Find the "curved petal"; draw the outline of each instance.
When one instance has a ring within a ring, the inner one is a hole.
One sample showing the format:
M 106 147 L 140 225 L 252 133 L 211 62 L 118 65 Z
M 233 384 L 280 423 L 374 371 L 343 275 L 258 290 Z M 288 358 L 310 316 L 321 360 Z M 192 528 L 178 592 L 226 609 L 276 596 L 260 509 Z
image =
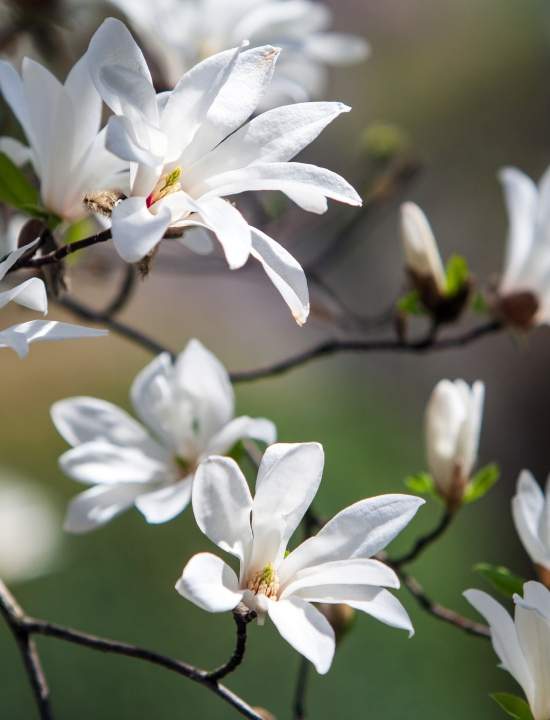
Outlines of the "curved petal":
M 172 214 L 168 206 L 162 206 L 155 216 L 147 207 L 145 197 L 131 197 L 117 204 L 114 208 L 112 214 L 112 232 L 113 242 L 118 253 L 126 262 L 133 263 L 140 261 L 161 241 L 172 220 Z
M 408 632 L 411 638 L 414 634 L 414 628 L 407 612 L 399 600 L 388 591 L 383 589 L 373 594 L 372 598 L 370 599 L 349 602 L 350 607 L 368 614 L 387 625 L 398 629 L 402 629 Z
M 172 429 L 169 425 L 168 419 L 163 411 L 163 407 L 172 402 L 172 393 L 171 386 L 174 370 L 169 353 L 162 353 L 141 370 L 135 378 L 132 384 L 130 393 L 133 406 L 137 414 L 145 425 L 161 440 L 165 446 L 170 447 L 176 450 L 176 445 Z
M 272 421 L 262 418 L 251 418 L 247 416 L 241 416 L 232 420 L 217 433 L 209 442 L 205 454 L 225 455 L 239 440 L 247 439 L 251 439 L 263 442 L 269 445 L 275 442 L 277 433 L 275 425 Z
M 20 305 L 39 312 L 46 313 L 48 308 L 48 300 L 45 286 L 42 280 L 38 278 L 31 278 L 10 289 L 0 292 L 0 308 L 13 301 Z
M 112 485 L 94 487 L 76 496 L 69 504 L 63 528 L 68 532 L 77 534 L 86 533 L 104 525 L 132 506 L 135 499 L 143 489 L 143 485 L 126 483 L 121 485 L 116 484 Z
M 446 286 L 446 274 L 433 231 L 426 216 L 419 206 L 408 201 L 401 206 L 401 234 L 407 267 L 421 277 L 433 278 L 440 292 L 444 293 Z
M 23 256 L 33 247 L 38 243 L 39 239 L 37 239 L 25 245 L 10 252 L 0 263 L 0 281 L 4 278 L 7 273 L 17 262 Z
M 135 504 L 137 508 L 144 516 L 148 523 L 153 524 L 160 524 L 171 520 L 180 514 L 187 506 L 191 499 L 193 476 L 189 476 L 177 482 L 155 491 L 140 495 L 136 500 Z
M 242 267 L 246 262 L 251 252 L 251 228 L 238 210 L 228 202 L 221 198 L 212 196 L 203 198 L 196 202 L 197 210 L 204 222 L 216 236 L 221 244 L 230 269 L 236 269 Z
M 21 357 L 25 357 L 28 352 L 29 343 L 37 342 L 102 337 L 106 335 L 108 331 L 89 328 L 61 322 L 41 320 L 36 320 L 10 327 L 0 332 L 0 348 L 10 347 Z
M 268 613 L 270 618 L 283 638 L 296 650 L 310 661 L 315 667 L 318 673 L 325 674 L 330 669 L 335 649 L 334 631 L 326 618 L 312 605 L 299 597 L 293 597 L 288 599 L 279 601 L 268 601 Z
M 166 139 L 160 133 L 143 122 L 139 124 L 132 122 L 127 116 L 112 116 L 109 120 L 107 127 L 105 145 L 108 150 L 119 158 L 128 161 L 146 165 L 154 169 L 162 167 L 166 145 Z
M 246 563 L 252 541 L 250 518 L 253 502 L 248 485 L 238 465 L 233 459 L 214 456 L 202 462 L 195 473 L 192 497 L 193 509 L 196 521 L 200 529 L 208 538 L 222 549 L 238 557 L 242 564 Z
M 324 463 L 324 454 L 322 446 L 317 443 L 302 443 L 292 444 L 280 443 L 269 446 L 263 456 L 258 472 L 252 515 L 252 526 L 254 538 L 251 565 L 253 569 L 260 569 L 270 562 L 277 566 L 282 559 L 290 538 L 298 526 L 316 494 L 321 480 Z
M 33 144 L 34 140 L 33 132 L 28 103 L 22 81 L 19 75 L 13 66 L 4 60 L 0 60 L 0 91 L 20 124 L 30 144 Z
M 81 148 L 82 154 L 93 143 L 101 127 L 102 107 L 102 100 L 92 80 L 87 57 L 85 53 L 80 60 L 73 66 L 66 79 L 64 86 L 66 91 L 72 102 L 77 122 L 73 129 L 75 148 Z
M 19 167 L 24 165 L 25 163 L 34 161 L 32 149 L 14 138 L 5 136 L 0 138 L 0 151 L 9 157 L 12 162 Z
M 279 570 L 280 581 L 283 585 L 300 570 L 323 563 L 354 558 L 367 558 L 376 554 L 392 541 L 412 519 L 424 501 L 418 497 L 396 494 L 388 494 L 360 501 L 340 512 L 322 528 L 316 536 L 307 540 L 295 549 L 282 563 Z
M 512 514 L 517 532 L 526 551 L 533 562 L 550 567 L 550 547 L 545 547 L 539 534 L 541 521 L 543 515 L 545 503 L 543 492 L 530 472 L 523 470 L 518 479 L 516 494 L 512 501 Z
M 187 564 L 180 579 L 176 585 L 176 589 L 179 594 L 199 607 L 209 612 L 224 612 L 234 609 L 242 599 L 242 595 L 236 575 L 230 567 L 218 557 L 208 553 L 201 553 L 194 556 Z

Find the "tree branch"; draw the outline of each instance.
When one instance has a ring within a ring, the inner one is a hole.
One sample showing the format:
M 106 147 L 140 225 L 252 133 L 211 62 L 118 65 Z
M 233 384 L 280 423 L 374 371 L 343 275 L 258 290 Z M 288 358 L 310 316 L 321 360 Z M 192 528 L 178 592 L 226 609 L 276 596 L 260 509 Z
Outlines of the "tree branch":
M 207 678 L 211 681 L 216 682 L 223 678 L 235 670 L 241 663 L 244 657 L 246 647 L 247 633 L 247 624 L 256 618 L 256 613 L 247 609 L 244 605 L 239 605 L 233 612 L 237 632 L 236 637 L 236 645 L 233 653 L 229 660 L 223 665 L 207 674 Z
M 397 569 L 416 560 L 428 546 L 435 542 L 443 535 L 450 525 L 453 519 L 455 514 L 446 509 L 437 526 L 431 531 L 417 540 L 409 552 L 394 559 L 388 558 L 384 561 L 389 565 Z
M 307 714 L 306 707 L 306 702 L 308 682 L 310 673 L 310 663 L 305 657 L 301 657 L 299 666 L 294 699 L 293 713 L 294 720 L 305 720 Z
M 82 249 L 101 243 L 105 242 L 111 239 L 111 230 L 109 229 L 100 233 L 63 246 L 44 255 L 31 258 L 23 258 L 11 268 L 9 272 L 24 268 L 37 268 L 48 265 L 58 263 L 70 255 Z

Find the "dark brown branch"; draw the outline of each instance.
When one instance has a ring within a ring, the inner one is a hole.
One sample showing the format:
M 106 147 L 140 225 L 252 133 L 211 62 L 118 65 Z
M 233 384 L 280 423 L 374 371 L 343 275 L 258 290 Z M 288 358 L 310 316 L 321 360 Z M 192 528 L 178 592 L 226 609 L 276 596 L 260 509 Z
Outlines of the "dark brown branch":
M 294 699 L 293 713 L 294 720 L 304 720 L 307 714 L 306 707 L 306 702 L 308 682 L 310 673 L 310 663 L 305 657 L 301 657 L 299 666 Z
M 488 626 L 471 620 L 448 608 L 438 603 L 431 600 L 427 595 L 422 587 L 415 578 L 405 573 L 399 572 L 399 575 L 404 585 L 419 604 L 421 608 L 434 617 L 461 630 L 466 633 L 475 636 L 490 639 L 490 632 Z
M 233 653 L 227 662 L 218 668 L 208 673 L 207 677 L 210 681 L 215 682 L 219 681 L 232 672 L 242 663 L 246 649 L 247 633 L 247 624 L 256 618 L 256 613 L 247 609 L 244 605 L 240 605 L 234 610 L 233 615 L 236 626 L 236 645 Z
M 28 676 L 34 691 L 40 711 L 40 720 L 54 720 L 49 703 L 49 693 L 32 640 L 32 635 L 41 635 L 58 639 L 102 652 L 139 659 L 172 671 L 202 685 L 231 705 L 244 717 L 254 720 L 262 720 L 261 716 L 249 705 L 237 695 L 220 683 L 205 670 L 141 647 L 113 640 L 95 636 L 42 620 L 26 616 L 5 585 L 0 580 L 0 612 L 16 638 L 23 650 L 30 646 L 34 650 L 24 654 Z
M 122 311 L 131 298 L 136 286 L 137 273 L 134 265 L 128 264 L 125 267 L 124 277 L 116 295 L 102 312 L 104 316 L 112 317 Z
M 430 333 L 427 337 L 414 341 L 409 341 L 401 339 L 357 339 L 345 340 L 335 339 L 322 342 L 303 352 L 290 356 L 272 364 L 259 368 L 246 371 L 239 371 L 231 373 L 231 378 L 233 383 L 247 382 L 279 375 L 297 367 L 304 365 L 315 359 L 343 352 L 387 352 L 420 354 L 430 351 L 442 351 L 467 345 L 485 336 L 497 333 L 503 328 L 500 322 L 490 321 L 456 336 L 439 340 Z
M 450 525 L 454 517 L 454 513 L 450 512 L 449 510 L 445 510 L 437 526 L 431 531 L 417 540 L 409 552 L 401 556 L 394 559 L 390 558 L 386 559 L 386 563 L 397 569 L 416 560 L 426 548 L 437 540 L 443 535 Z
M 97 244 L 105 242 L 111 239 L 111 230 L 109 229 L 97 234 L 61 247 L 44 255 L 31 258 L 23 258 L 11 268 L 10 272 L 23 268 L 37 268 L 61 262 L 68 256 L 78 251 Z

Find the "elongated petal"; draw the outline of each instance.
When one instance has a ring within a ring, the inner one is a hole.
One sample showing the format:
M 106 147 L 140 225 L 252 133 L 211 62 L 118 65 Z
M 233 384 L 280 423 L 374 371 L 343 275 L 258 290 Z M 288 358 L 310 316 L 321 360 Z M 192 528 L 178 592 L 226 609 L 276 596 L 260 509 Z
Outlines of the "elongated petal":
M 122 447 L 100 440 L 83 443 L 73 448 L 62 455 L 59 461 L 62 469 L 67 475 L 80 482 L 87 484 L 115 484 L 126 483 L 147 485 L 171 479 L 165 462 L 148 456 L 137 447 Z
M 10 347 L 21 357 L 25 357 L 28 352 L 29 343 L 38 342 L 102 337 L 107 334 L 107 330 L 100 330 L 54 321 L 36 320 L 10 327 L 0 332 L 0 348 Z
M 334 631 L 325 617 L 312 605 L 299 597 L 293 597 L 286 600 L 268 602 L 268 613 L 270 618 L 283 638 L 296 650 L 310 661 L 315 667 L 318 673 L 325 674 L 330 669 L 335 649 Z
M 131 197 L 116 205 L 112 214 L 112 230 L 113 242 L 118 253 L 126 262 L 134 263 L 144 258 L 162 239 L 172 220 L 172 215 L 168 207 L 164 207 L 154 216 L 146 206 L 145 198 L 139 197 Z
M 218 457 L 214 456 L 202 462 L 195 473 L 192 499 L 195 518 L 200 529 L 208 538 L 222 549 L 234 555 L 244 563 L 249 554 L 252 537 L 250 518 L 252 507 L 252 498 L 245 478 L 236 462 L 230 458 Z
M 4 278 L 7 273 L 16 263 L 22 257 L 38 243 L 38 239 L 34 240 L 34 241 L 12 251 L 0 262 L 0 282 Z
M 153 492 L 140 495 L 135 502 L 137 508 L 144 516 L 148 523 L 153 524 L 159 524 L 171 520 L 180 514 L 187 506 L 191 500 L 193 477 L 191 476 Z
M 88 60 L 86 53 L 73 67 L 69 73 L 65 82 L 65 89 L 72 102 L 77 122 L 73 129 L 75 148 L 81 148 L 81 154 L 93 143 L 101 127 L 102 105 L 102 100 L 92 81 Z
M 360 501 L 342 511 L 326 524 L 316 536 L 307 540 L 295 549 L 283 562 L 280 568 L 279 576 L 281 583 L 285 583 L 301 569 L 332 561 L 371 557 L 381 550 L 395 538 L 412 519 L 424 501 L 418 498 L 406 495 L 388 494 Z
M 264 442 L 269 445 L 276 441 L 276 428 L 273 422 L 263 418 L 251 418 L 247 416 L 241 416 L 232 420 L 226 425 L 209 441 L 206 453 L 218 455 L 222 455 L 228 452 L 239 440 L 248 439 L 248 438 Z
M 4 60 L 0 60 L 0 91 L 13 112 L 26 135 L 27 139 L 32 145 L 34 138 L 28 103 L 20 76 L 12 65 Z
M 407 267 L 416 274 L 425 278 L 431 278 L 435 282 L 439 292 L 444 293 L 446 288 L 446 276 L 437 243 L 427 218 L 421 209 L 415 203 L 407 202 L 401 206 L 401 234 Z
M 32 149 L 15 139 L 10 137 L 0 137 L 0 152 L 3 153 L 9 157 L 16 166 L 23 166 L 24 164 L 33 160 L 33 156 Z
M 367 613 L 388 626 L 407 631 L 411 638 L 414 634 L 414 628 L 407 612 L 399 600 L 388 591 L 383 589 L 373 594 L 372 598 L 367 600 L 352 601 L 348 604 L 355 609 Z
M 266 563 L 273 562 L 276 566 L 282 560 L 288 542 L 315 496 L 321 480 L 324 463 L 323 447 L 317 443 L 286 444 L 281 443 L 272 445 L 264 453 L 258 472 L 252 516 L 252 525 L 254 537 L 253 557 L 251 561 L 253 569 L 261 569 Z
M 477 459 L 479 440 L 482 422 L 485 388 L 482 382 L 476 381 L 471 387 L 462 380 L 456 380 L 455 385 L 461 393 L 466 411 L 466 420 L 463 424 L 458 439 L 456 455 L 456 462 L 461 466 L 466 477 L 469 477 Z
M 252 240 L 251 255 L 261 263 L 266 273 L 290 309 L 294 318 L 299 325 L 303 325 L 306 321 L 310 312 L 309 294 L 306 275 L 303 269 L 296 259 L 283 247 L 263 232 L 255 228 L 251 228 L 252 234 Z
M 483 616 L 490 626 L 493 647 L 503 666 L 515 679 L 523 689 L 528 698 L 533 698 L 533 682 L 521 647 L 513 620 L 505 609 L 487 593 L 477 590 L 468 590 L 463 594 L 470 604 Z
M 248 259 L 251 249 L 251 228 L 239 211 L 228 202 L 218 197 L 211 196 L 200 199 L 197 203 L 197 209 L 205 223 L 217 237 L 222 247 L 230 269 L 236 269 L 242 267 Z
M 531 473 L 525 470 L 519 475 L 516 494 L 512 501 L 512 514 L 517 532 L 526 551 L 533 562 L 546 566 L 550 566 L 550 547 L 546 547 L 540 534 L 540 525 L 544 510 L 545 499 L 541 489 Z
M 20 305 L 39 312 L 46 313 L 48 308 L 48 301 L 45 286 L 42 280 L 38 278 L 31 278 L 8 290 L 0 291 L 0 308 L 4 307 L 7 303 L 13 301 Z
M 85 533 L 101 527 L 132 506 L 136 497 L 142 492 L 142 485 L 127 483 L 120 485 L 97 486 L 85 491 L 74 498 L 69 504 L 63 528 L 68 532 L 78 534 Z
M 369 54 L 369 45 L 364 39 L 358 36 L 349 34 L 329 32 L 331 33 L 320 33 L 312 35 L 305 39 L 304 50 L 310 57 L 322 62 L 335 66 L 345 66 L 358 63 L 366 59 Z
M 185 567 L 182 575 L 176 585 L 176 589 L 179 594 L 199 607 L 209 612 L 224 612 L 234 609 L 241 600 L 242 595 L 236 575 L 230 567 L 218 557 L 208 553 L 201 553 L 194 556 Z
M 166 139 L 152 128 L 143 123 L 139 127 L 141 133 L 136 133 L 136 125 L 124 116 L 115 116 L 110 118 L 107 128 L 106 139 L 106 148 L 119 158 L 131 162 L 143 164 L 154 169 L 162 166 L 166 147 Z

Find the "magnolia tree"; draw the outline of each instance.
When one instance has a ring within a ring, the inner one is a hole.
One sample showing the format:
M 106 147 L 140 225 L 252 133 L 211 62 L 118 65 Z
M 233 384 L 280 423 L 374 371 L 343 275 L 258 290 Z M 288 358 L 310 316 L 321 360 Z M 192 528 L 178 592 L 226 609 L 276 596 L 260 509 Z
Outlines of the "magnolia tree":
M 60 459 L 60 469 L 80 486 L 67 508 L 63 528 L 68 533 L 96 532 L 134 506 L 143 516 L 143 535 L 183 514 L 182 522 L 195 523 L 204 536 L 204 550 L 174 568 L 175 593 L 207 612 L 232 614 L 236 629 L 235 648 L 224 665 L 209 671 L 145 648 L 97 636 L 28 616 L 2 580 L 0 584 L 0 611 L 17 642 L 41 719 L 56 718 L 56 702 L 34 642 L 36 634 L 152 663 L 179 674 L 215 694 L 245 718 L 272 718 L 270 712 L 233 693 L 223 682 L 245 662 L 248 626 L 270 623 L 303 659 L 292 704 L 294 718 L 305 718 L 308 668 L 326 674 L 357 610 L 413 637 L 413 623 L 399 599 L 401 584 L 435 620 L 490 641 L 501 664 L 518 682 L 517 695 L 493 694 L 503 713 L 521 720 L 550 720 L 550 501 L 527 469 L 520 475 L 511 507 L 519 538 L 533 562 L 535 579 L 524 581 L 503 567 L 479 566 L 482 577 L 513 602 L 514 618 L 486 591 L 464 589 L 472 610 L 472 620 L 432 600 L 407 568 L 448 530 L 458 513 L 485 496 L 500 475 L 496 465 L 477 465 L 486 385 L 442 378 L 427 401 L 425 417 L 426 471 L 407 478 L 408 492 L 363 498 L 325 518 L 313 509 L 325 466 L 323 447 L 317 442 L 278 443 L 273 421 L 236 414 L 233 384 L 277 375 L 316 358 L 343 351 L 421 353 L 462 346 L 506 329 L 525 333 L 550 319 L 550 176 L 546 173 L 538 186 L 518 169 L 505 168 L 500 175 L 509 217 L 509 234 L 500 282 L 477 289 L 463 257 L 453 256 L 444 264 L 427 217 L 415 203 L 403 203 L 400 218 L 408 290 L 393 306 L 387 334 L 380 338 L 365 333 L 319 344 L 266 366 L 232 374 L 198 339 L 190 339 L 178 355 L 116 317 L 129 300 L 137 275 L 155 274 L 159 246 L 170 243 L 203 255 L 221 252 L 230 271 L 256 260 L 299 325 L 306 323 L 310 310 L 308 283 L 322 286 L 321 270 L 364 217 L 411 177 L 413 163 L 398 156 L 390 133 L 382 137 L 380 176 L 365 198 L 334 171 L 294 159 L 349 107 L 323 99 L 327 66 L 362 62 L 368 50 L 365 40 L 332 32 L 329 8 L 309 0 L 256 0 L 141 3 L 117 1 L 129 24 L 110 17 L 94 33 L 87 50 L 61 83 L 44 65 L 25 57 L 20 72 L 8 60 L 0 61 L 0 91 L 19 125 L 20 135 L 0 138 L 0 198 L 5 206 L 0 267 L 0 308 L 12 301 L 36 313 L 47 314 L 48 298 L 94 328 L 38 318 L 0 331 L 0 344 L 24 358 L 32 341 L 93 339 L 89 351 L 101 353 L 101 336 L 113 331 L 152 352 L 154 356 L 129 387 L 134 416 L 103 398 L 60 398 L 51 408 L 51 421 L 68 446 Z M 267 232 L 259 191 L 279 191 L 304 212 L 323 214 L 330 200 L 358 208 L 331 246 L 306 268 Z M 20 501 L 30 483 L 17 477 L 0 495 L 0 564 L 9 579 L 46 571 L 48 543 L 34 548 L 20 531 L 21 504 L 33 524 L 43 523 L 54 545 L 59 521 L 44 497 Z M 69 259 L 74 253 L 85 267 L 88 247 L 110 243 L 128 267 L 116 298 L 104 311 L 93 310 L 68 292 Z M 434 497 L 442 506 L 440 521 L 400 556 L 386 548 L 426 503 L 422 496 Z M 468 307 L 485 317 L 472 329 L 447 334 L 445 326 L 459 323 Z M 424 315 L 428 332 L 414 336 L 409 326 L 412 315 Z M 243 470 L 253 464 L 255 479 L 250 487 Z

